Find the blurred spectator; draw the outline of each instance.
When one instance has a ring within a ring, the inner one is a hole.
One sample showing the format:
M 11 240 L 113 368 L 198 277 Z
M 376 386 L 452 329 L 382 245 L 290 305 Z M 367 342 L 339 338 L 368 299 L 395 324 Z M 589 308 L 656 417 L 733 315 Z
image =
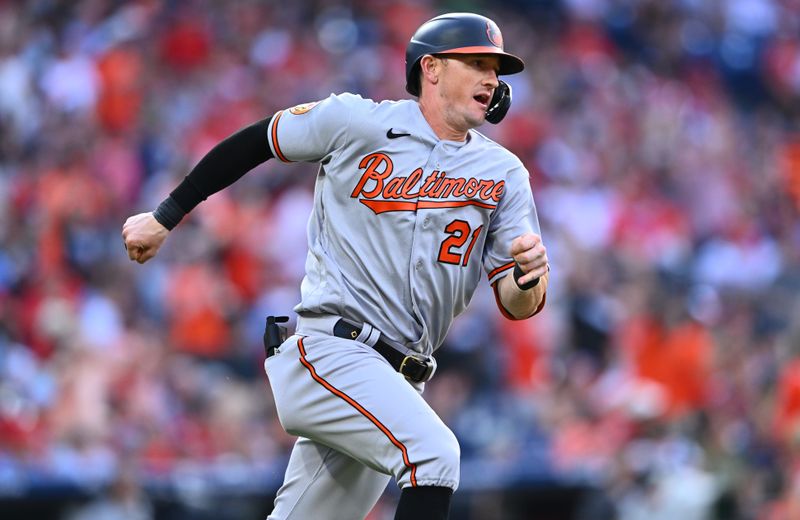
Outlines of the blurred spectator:
M 480 129 L 521 156 L 528 168 L 553 269 L 547 308 L 533 320 L 512 324 L 497 314 L 490 289 L 481 288 L 439 352 L 440 370 L 425 395 L 463 442 L 465 493 L 493 486 L 582 486 L 592 489 L 581 509 L 586 519 L 800 519 L 800 364 L 800 2 L 793 0 L 669 1 L 511 0 L 468 4 L 503 22 L 508 50 L 524 57 L 527 73 L 511 78 L 515 101 L 504 124 Z M 305 250 L 305 229 L 316 168 L 269 162 L 196 209 L 156 259 L 145 266 L 128 265 L 118 236 L 124 215 L 152 208 L 214 143 L 244 125 L 292 105 L 347 90 L 377 99 L 403 97 L 403 52 L 412 29 L 453 3 L 397 0 L 266 2 L 53 1 L 0 3 L 0 496 L 18 496 L 69 483 L 90 494 L 111 490 L 68 518 L 153 518 L 152 490 L 168 487 L 185 502 L 208 513 L 211 490 L 266 493 L 279 484 L 292 439 L 280 428 L 261 368 L 264 315 L 286 312 L 296 303 Z
M 66 515 L 63 520 L 150 520 L 154 518 L 153 509 L 143 492 L 137 480 L 136 475 L 127 470 L 120 473 L 111 484 L 106 495 L 87 504 Z

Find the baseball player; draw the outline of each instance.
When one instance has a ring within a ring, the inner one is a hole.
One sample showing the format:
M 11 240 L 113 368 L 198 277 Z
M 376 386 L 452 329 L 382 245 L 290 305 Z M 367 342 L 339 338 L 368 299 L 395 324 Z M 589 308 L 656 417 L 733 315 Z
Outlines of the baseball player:
M 425 22 L 409 41 L 406 56 L 406 90 L 419 99 L 377 102 L 347 93 L 283 110 L 232 135 L 212 149 L 154 212 L 131 216 L 121 231 L 130 259 L 142 263 L 153 257 L 172 228 L 196 205 L 271 157 L 284 162 L 311 161 L 319 163 L 313 210 L 309 221 L 306 275 L 302 283 L 296 334 L 269 347 L 265 366 L 281 423 L 288 432 L 298 437 L 270 519 L 364 519 L 392 476 L 402 490 L 395 519 L 447 519 L 452 491 L 458 487 L 460 450 L 455 436 L 420 395 L 436 368 L 433 352 L 440 346 L 454 318 L 465 310 L 485 270 L 502 314 L 511 319 L 525 319 L 537 313 L 544 305 L 549 269 L 526 169 L 517 157 L 473 129 L 487 121 L 498 123 L 511 103 L 511 89 L 497 76 L 523 71 L 522 60 L 504 51 L 501 31 L 491 19 L 471 13 L 450 13 Z

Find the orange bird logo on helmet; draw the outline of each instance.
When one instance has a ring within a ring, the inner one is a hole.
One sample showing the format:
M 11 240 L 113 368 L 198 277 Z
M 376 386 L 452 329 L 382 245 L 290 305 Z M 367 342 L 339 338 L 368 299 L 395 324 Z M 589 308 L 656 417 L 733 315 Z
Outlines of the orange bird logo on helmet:
M 486 31 L 488 39 L 493 45 L 501 49 L 503 48 L 503 40 L 502 35 L 498 27 L 492 21 L 487 21 L 487 27 Z

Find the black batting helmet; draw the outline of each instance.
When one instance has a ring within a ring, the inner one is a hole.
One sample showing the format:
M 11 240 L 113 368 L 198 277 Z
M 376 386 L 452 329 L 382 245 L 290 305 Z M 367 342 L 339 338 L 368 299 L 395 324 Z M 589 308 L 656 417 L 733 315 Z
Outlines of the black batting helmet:
M 504 52 L 502 35 L 497 25 L 489 18 L 474 13 L 448 13 L 436 17 L 422 24 L 412 37 L 406 49 L 406 90 L 415 97 L 420 95 L 419 69 L 420 59 L 427 54 L 433 55 L 449 53 L 462 54 L 488 54 L 497 55 L 500 59 L 499 75 L 519 73 L 524 69 L 524 63 L 519 57 Z

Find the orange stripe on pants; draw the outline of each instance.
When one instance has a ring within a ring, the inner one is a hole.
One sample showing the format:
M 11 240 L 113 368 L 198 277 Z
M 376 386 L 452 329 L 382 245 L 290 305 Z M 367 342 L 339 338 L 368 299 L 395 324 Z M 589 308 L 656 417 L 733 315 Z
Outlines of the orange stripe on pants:
M 416 474 L 416 464 L 411 463 L 408 456 L 407 449 L 404 444 L 397 439 L 386 426 L 382 424 L 379 420 L 361 405 L 349 396 L 329 383 L 315 372 L 316 371 L 312 364 L 306 359 L 306 353 L 303 342 L 303 338 L 298 339 L 298 346 L 300 353 L 300 362 L 304 365 L 311 375 L 314 380 L 329 391 L 349 404 L 381 430 L 392 443 L 394 445 L 401 450 L 404 465 L 411 470 L 411 474 L 410 478 L 412 487 L 417 487 Z

